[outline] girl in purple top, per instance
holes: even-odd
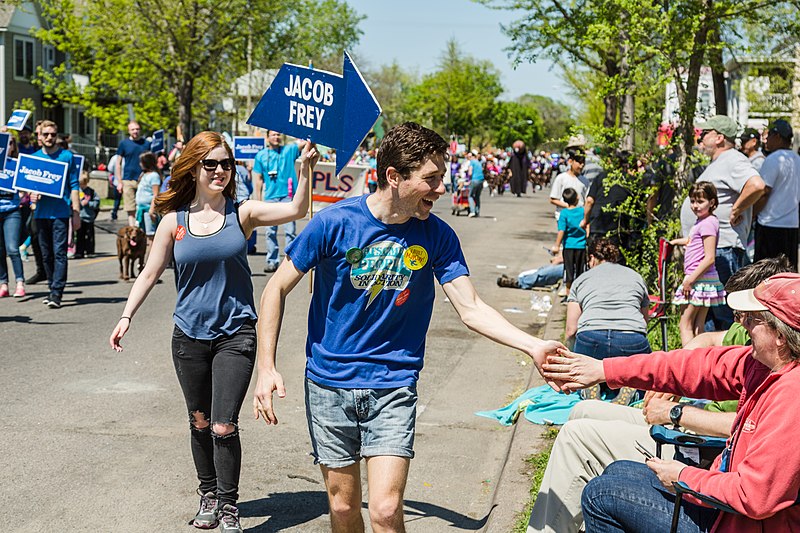
[[[689,341],[703,331],[707,313],[709,307],[723,305],[725,301],[725,292],[714,265],[719,231],[719,220],[712,214],[718,205],[716,186],[709,182],[703,181],[694,184],[689,193],[692,211],[698,217],[687,238],[673,239],[670,244],[686,246],[684,261],[684,278],[681,286],[677,289],[673,303],[683,306],[679,325],[682,344],[685,346]]]

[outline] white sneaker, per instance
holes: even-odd
[[[474,213],[469,213],[468,218],[472,218],[478,216]]]

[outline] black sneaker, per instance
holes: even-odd
[[[45,274],[38,272],[24,281],[28,285],[30,285],[35,284],[46,280],[47,279]]]
[[[52,295],[48,298],[47,306],[51,309],[57,309],[61,308],[61,302],[60,298]]]
[[[264,269],[264,273],[273,273],[277,270],[278,266],[274,264],[267,264]]]
[[[199,529],[213,529],[217,527],[219,523],[217,508],[218,502],[216,496],[212,491],[205,494],[200,493],[198,488],[198,493],[200,496],[200,504],[196,515],[190,524]]]
[[[243,533],[243,532],[239,519],[239,512],[236,506],[229,504],[225,504],[222,508],[218,510],[220,520],[219,524],[221,533]]]
[[[497,284],[499,287],[512,288],[520,288],[519,282],[518,282],[517,278],[511,277],[505,275],[501,275],[501,276],[497,278]]]

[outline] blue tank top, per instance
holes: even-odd
[[[235,333],[242,325],[257,318],[254,302],[251,273],[247,259],[247,243],[239,223],[237,210],[232,200],[226,199],[224,224],[220,230],[210,235],[200,236],[192,235],[188,222],[187,207],[177,211],[177,230],[173,248],[177,290],[177,302],[173,317],[176,324],[187,336],[197,339],[208,340]]]

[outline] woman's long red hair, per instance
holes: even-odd
[[[155,200],[155,209],[162,214],[179,209],[190,204],[196,193],[195,177],[190,174],[200,161],[205,158],[210,151],[219,146],[224,147],[230,159],[233,160],[233,152],[219,132],[205,131],[194,136],[186,145],[180,156],[172,168],[171,177],[169,181],[167,190],[159,194]],[[223,196],[236,200],[236,176],[234,167],[231,171],[231,178],[223,191]]]

